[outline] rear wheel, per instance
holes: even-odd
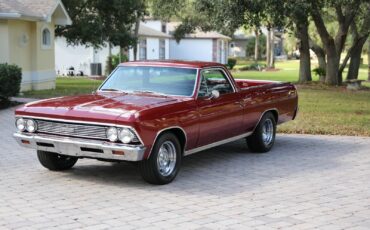
[[[37,153],[38,158],[40,163],[46,168],[53,171],[60,171],[69,169],[73,167],[76,163],[78,159],[79,158],[74,157],[61,155],[56,153],[38,150]]]
[[[177,174],[180,168],[182,155],[181,151],[181,146],[178,139],[174,134],[170,133],[165,133],[159,137],[154,145],[149,159],[139,162],[139,168],[142,176],[145,181],[152,184],[156,184],[160,185],[167,184],[173,181]]]
[[[262,117],[253,134],[246,138],[249,149],[253,152],[257,152],[262,153],[267,152],[273,147],[275,139],[276,131],[276,123],[274,115],[270,112],[268,112]]]

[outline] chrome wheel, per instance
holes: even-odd
[[[274,133],[274,126],[272,120],[268,119],[266,119],[263,125],[262,130],[262,136],[263,142],[265,145],[266,146],[270,145],[273,139]]]
[[[165,141],[161,146],[158,153],[157,160],[157,164],[159,172],[162,176],[167,176],[169,175],[174,171],[176,163],[176,148],[174,144],[170,141]]]

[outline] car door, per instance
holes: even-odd
[[[206,145],[229,138],[239,135],[242,131],[243,113],[243,106],[240,102],[240,95],[236,91],[235,87],[231,83],[229,77],[222,68],[208,68],[202,70],[200,74],[200,84],[197,99],[197,109],[199,113],[200,120],[199,125],[199,130],[198,147]],[[220,93],[218,98],[212,97],[212,90],[216,90]]]

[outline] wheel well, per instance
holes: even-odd
[[[185,132],[182,129],[178,128],[170,128],[172,129],[168,129],[161,133],[161,134],[166,133],[173,133],[178,139],[180,143],[182,150],[185,150],[186,141],[187,141]]]
[[[273,115],[275,119],[275,122],[278,123],[278,115],[279,117],[277,110],[274,109],[266,111],[263,115],[269,112],[271,112]]]

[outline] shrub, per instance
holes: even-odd
[[[266,69],[267,66],[265,64],[253,63],[254,64],[244,66],[238,69],[241,71],[261,71],[265,69]]]
[[[254,56],[255,48],[255,43],[256,39],[255,37],[251,37],[247,39],[246,50],[246,57],[252,57]],[[266,37],[264,34],[260,34],[259,37],[259,59],[261,58],[262,54],[266,53]]]
[[[128,57],[125,55],[121,55],[121,57],[120,57],[118,53],[117,55],[111,55],[110,57],[108,56],[106,63],[106,75],[109,75],[120,63],[121,62],[126,62],[128,61]],[[121,58],[121,60],[119,59]]]
[[[4,64],[0,64],[0,99],[3,100],[8,101],[9,97],[15,96],[19,93],[22,76],[22,72],[21,68],[15,65],[9,65],[6,63]]]
[[[249,70],[263,71],[261,70],[266,69],[267,66],[264,64],[256,63],[254,63],[249,66]]]
[[[227,68],[228,67],[231,71],[233,69],[237,62],[238,61],[234,58],[228,58]]]
[[[327,75],[326,74],[326,70],[322,68],[318,67],[312,70],[314,73],[316,75],[320,77]]]

